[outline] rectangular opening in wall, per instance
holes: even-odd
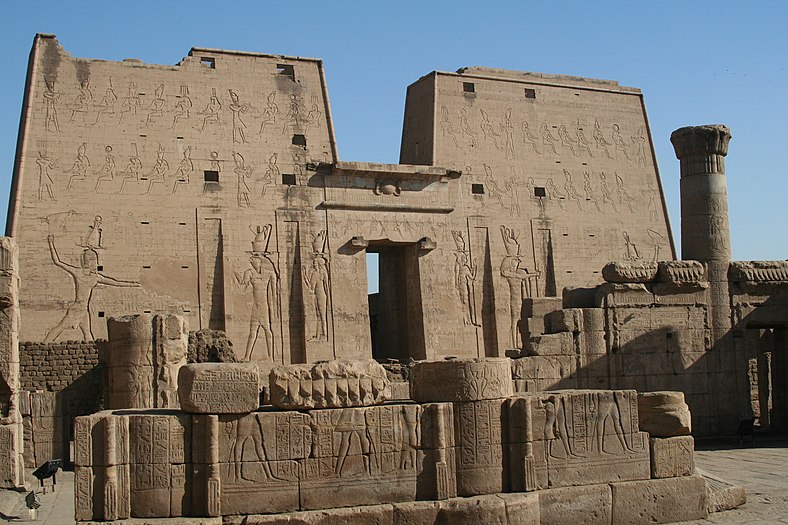
[[[148,225],[151,223],[148,221],[141,221],[140,225],[141,224],[144,225]]]
[[[475,93],[475,84],[471,82],[463,82],[463,92],[466,93]]]
[[[218,183],[219,181],[219,173],[218,171],[210,170],[205,170],[204,173],[204,182],[209,183]]]
[[[296,183],[296,176],[293,174],[282,174],[282,184],[287,185],[295,185]]]
[[[105,270],[104,269],[103,265],[98,265],[97,267],[97,271],[101,272],[101,271]]]
[[[472,192],[472,194],[483,194],[485,193],[484,186],[483,184],[474,183],[471,188]]]
[[[98,317],[101,318],[105,317],[105,312],[103,311],[99,311],[98,313]]]
[[[525,98],[530,99],[536,99],[536,93],[534,89],[529,88],[525,88],[524,91]]]
[[[149,265],[143,265],[142,268],[145,269],[149,269],[152,267]]]
[[[546,188],[544,187],[534,187],[534,196],[539,197],[546,197]]]
[[[285,64],[277,64],[276,69],[277,67],[277,73],[281,76],[286,77],[295,82],[295,74],[293,65]]]
[[[293,145],[299,146],[305,148],[306,148],[307,144],[306,138],[304,135],[300,134],[294,134],[291,141]]]
[[[183,269],[187,269],[190,267],[186,265],[182,265],[181,268]]]
[[[203,66],[208,68],[211,69],[215,69],[215,59],[211,57],[201,57],[200,62]]]

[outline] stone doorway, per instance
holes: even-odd
[[[368,294],[370,318],[370,330],[373,358],[379,361],[393,359],[405,363],[409,358],[418,359],[426,359],[422,301],[419,271],[418,248],[415,243],[394,243],[385,242],[371,242],[367,250],[368,264],[377,257],[378,268],[377,272],[378,292]]]

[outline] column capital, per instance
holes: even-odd
[[[692,126],[679,128],[672,133],[670,139],[675,151],[676,156],[681,162],[681,177],[695,174],[712,173],[724,173],[724,158],[727,154],[731,133],[727,126],[717,124],[715,125]]]

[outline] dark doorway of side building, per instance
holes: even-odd
[[[383,362],[394,360],[405,363],[411,358],[418,360],[426,358],[424,335],[423,313],[419,270],[418,249],[416,245],[386,242],[371,242],[366,254],[368,273],[368,297],[370,317],[370,327],[373,359]]]

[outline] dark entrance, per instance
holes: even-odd
[[[423,316],[417,244],[371,243],[367,250],[369,263],[372,254],[377,254],[378,262],[378,293],[368,294],[373,358],[379,361],[391,359],[406,362],[408,358],[421,359],[426,358],[423,323]]]

